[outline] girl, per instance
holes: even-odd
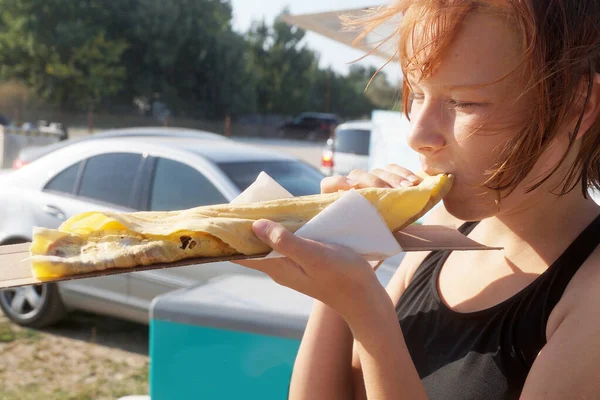
[[[364,28],[365,35],[385,21],[399,25],[390,40],[397,40],[399,56],[404,73],[404,102],[413,127],[407,142],[420,154],[424,172],[454,174],[454,187],[426,223],[454,225],[467,235],[486,245],[502,247],[504,251],[411,253],[406,256],[385,290],[366,261],[347,249],[298,238],[270,221],[257,221],[252,229],[261,240],[288,258],[283,260],[247,261],[243,265],[265,272],[278,282],[317,299],[296,360],[290,388],[291,399],[549,399],[600,398],[600,251],[595,250],[600,238],[600,209],[587,195],[588,189],[600,185],[600,1],[592,0],[398,0],[351,22]],[[355,171],[348,176],[324,179],[322,192],[368,187],[389,187],[418,184],[419,178],[399,166],[369,172]]]

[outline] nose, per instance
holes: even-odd
[[[438,151],[446,145],[446,141],[443,134],[444,118],[444,113],[436,103],[427,101],[417,107],[413,107],[411,114],[411,128],[407,140],[410,147],[421,154],[426,155],[430,155]]]

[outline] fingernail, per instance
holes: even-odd
[[[268,227],[269,223],[267,220],[258,220],[253,223],[252,228],[254,233],[258,236],[264,236],[266,235],[266,231]]]
[[[400,184],[405,187],[411,187],[415,185],[411,182],[407,180],[402,180]]]
[[[408,178],[408,180],[414,183],[416,183],[421,179],[415,175],[409,175]]]

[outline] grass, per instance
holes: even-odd
[[[39,340],[41,336],[40,332],[30,329],[19,327],[15,325],[4,319],[0,319],[0,343],[8,343],[12,342],[16,340],[24,340],[29,342],[33,342]]]
[[[0,314],[0,400],[114,400],[122,396],[148,393],[148,358],[144,355],[135,354],[122,350],[21,327],[12,323]]]
[[[123,380],[117,381],[108,378],[99,380],[93,383],[83,384],[68,390],[60,388],[54,388],[50,393],[44,384],[31,384],[13,389],[8,389],[0,382],[0,400],[37,400],[41,399],[48,400],[112,400],[128,395],[135,394],[148,394],[148,388],[147,382],[148,372],[148,367],[146,366],[130,372]]]

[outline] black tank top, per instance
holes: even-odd
[[[549,315],[560,299],[571,278],[600,242],[600,216],[590,224],[549,268],[524,289],[512,297],[486,310],[468,313],[458,313],[448,308],[440,298],[437,283],[440,271],[451,251],[439,251],[430,253],[419,267],[395,308],[407,346],[423,384],[430,399],[458,400],[479,399],[518,399],[529,371],[538,353],[546,343],[546,327]],[[478,223],[466,223],[458,230],[467,235]]]

